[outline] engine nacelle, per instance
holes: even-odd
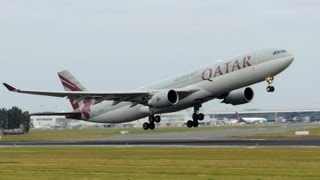
[[[162,90],[152,96],[150,100],[148,102],[149,106],[155,107],[158,108],[163,108],[168,106],[172,106],[177,104],[179,100],[179,96],[177,92],[173,90]]]
[[[226,96],[222,102],[222,103],[236,105],[244,104],[248,103],[253,99],[254,95],[254,91],[249,87],[245,88],[232,91]]]

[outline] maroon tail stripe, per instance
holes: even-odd
[[[66,83],[62,81],[63,86],[64,86],[71,90],[72,91],[80,91],[82,90],[78,87],[72,84],[72,87],[71,85]]]
[[[79,109],[79,105],[78,104],[73,102],[74,100],[75,99],[70,99],[70,102],[74,110],[75,110]]]
[[[73,83],[69,81],[69,80],[64,77],[60,75],[59,74],[59,78],[71,84],[73,84]]]
[[[62,85],[66,87],[72,91],[80,91],[82,90],[67,79],[60,75],[59,76],[59,77],[61,81]],[[71,104],[73,109],[75,110],[79,109],[79,105],[78,103],[74,103],[74,99],[72,98],[71,97],[70,102]]]
[[[81,91],[81,89],[73,83],[69,81],[69,80],[64,77],[60,75],[59,76],[59,77],[62,81],[63,85],[65,85],[64,83],[63,81],[67,82],[68,83],[77,88],[77,90],[72,90],[75,91]],[[69,84],[68,86],[66,85],[69,89],[70,89],[69,86],[70,88]]]
[[[69,84],[68,84],[62,81],[63,86],[67,87],[68,88],[72,91],[82,91],[77,87],[70,86]],[[74,103],[74,99],[72,99],[74,98],[70,99],[70,102],[74,110],[78,109],[79,108],[79,104],[78,103]]]

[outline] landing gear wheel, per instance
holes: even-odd
[[[200,113],[199,115],[198,113],[198,118],[201,122],[204,118],[204,114]]]
[[[269,86],[267,86],[266,90],[267,92],[271,92],[271,87]]]
[[[190,120],[189,121],[188,120],[186,124],[188,128],[192,128],[193,126],[193,122],[194,121]]]
[[[161,119],[162,118],[158,115],[154,117],[154,122],[159,123],[160,123]]]
[[[271,86],[271,92],[274,92],[275,90],[274,86]]]
[[[199,115],[197,113],[193,113],[192,118],[194,121],[200,120],[199,119]]]
[[[154,123],[155,121],[155,117],[153,116],[149,116],[149,121],[150,123]]]
[[[268,86],[266,89],[267,92],[274,92],[275,88],[272,86]]]
[[[191,120],[187,121],[186,125],[188,125],[186,126],[190,128],[193,127],[198,127],[199,125],[198,119],[200,121],[202,121],[204,118],[204,114],[200,113],[199,114],[199,110],[201,106],[201,104],[196,104],[194,107],[194,113],[192,115],[192,119],[194,120]]]
[[[199,122],[197,121],[193,121],[193,127],[198,127],[199,126]]]
[[[155,128],[155,124],[154,123],[150,123],[149,125],[149,129],[152,130],[156,129]]]
[[[149,122],[148,124],[147,122],[143,124],[143,128],[144,130],[148,130],[149,128]]]

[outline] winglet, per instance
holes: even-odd
[[[10,91],[17,91],[15,90],[17,89],[12,86],[6,83],[3,83],[4,86]]]

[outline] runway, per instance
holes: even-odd
[[[63,140],[23,141],[0,141],[0,147],[22,147],[29,146],[27,147],[39,146],[43,147],[68,146],[82,146],[86,147],[95,146],[107,147],[116,146],[124,147],[135,146],[150,146],[173,147],[178,146],[201,147],[218,147],[222,146],[227,147],[235,147],[260,146],[273,147],[271,146],[280,147],[293,147],[297,146],[306,147],[306,146],[313,147],[320,147],[320,137],[315,137],[309,136],[281,138],[264,139],[240,138],[243,136],[260,134],[285,132],[295,130],[302,130],[319,127],[320,124],[290,124],[288,125],[278,126],[271,128],[266,127],[242,129],[230,129],[215,131],[195,131],[179,132],[157,133],[134,134],[116,135],[103,138],[91,139]]]
[[[305,147],[307,146],[312,147],[320,147],[320,139],[284,139],[262,140],[264,139],[256,140],[237,140],[232,139],[228,140],[130,140],[126,141],[120,140],[99,140],[77,141],[44,141],[36,142],[38,141],[20,142],[1,142],[0,147],[26,146],[30,147],[37,146],[49,147],[62,146],[115,146],[124,146],[122,147],[131,146],[161,146],[166,147],[183,146],[198,147],[196,146],[207,147],[218,147],[222,146],[237,147],[256,146],[277,147],[294,147],[298,146]]]

